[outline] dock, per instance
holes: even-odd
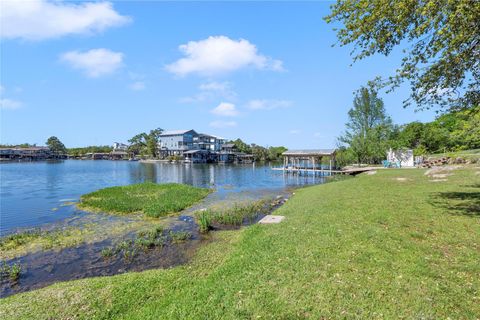
[[[286,173],[302,175],[310,174],[324,176],[329,176],[336,174],[356,175],[361,173],[379,169],[379,167],[352,167],[345,169],[339,169],[336,165],[336,157],[337,149],[310,149],[308,150],[289,150],[282,153],[284,160],[282,167],[272,167],[272,170],[279,171]]]

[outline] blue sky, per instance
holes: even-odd
[[[1,3],[1,142],[13,144],[28,142],[42,145],[50,135],[56,135],[69,147],[110,144],[116,141],[124,142],[137,133],[159,127],[165,129],[192,129],[233,139],[239,137],[246,141],[268,146],[284,145],[290,148],[325,148],[334,146],[347,120],[347,110],[352,107],[353,92],[377,75],[387,76],[392,74],[401,61],[398,49],[391,57],[376,56],[352,65],[351,47],[331,47],[336,41],[335,31],[321,19],[329,12],[330,2],[147,2],[48,2],[39,0],[30,3],[33,7],[26,8],[24,3],[6,1]],[[433,120],[435,112],[427,111],[416,113],[411,109],[402,109],[402,102],[408,95],[408,87],[404,86],[393,93],[382,95],[388,112],[396,123]]]

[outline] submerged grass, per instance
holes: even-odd
[[[81,242],[86,235],[92,233],[87,229],[82,229],[70,227],[69,228],[54,230],[42,230],[38,228],[24,231],[8,235],[0,238],[0,258],[5,259],[11,258],[19,255],[38,250],[46,250],[56,248],[66,247],[75,245]]]
[[[125,186],[105,188],[82,196],[78,207],[85,210],[97,212],[103,212],[115,214],[122,214],[141,213],[154,218],[178,212],[188,207],[207,196],[212,190],[203,188],[199,188],[187,185],[179,184],[157,184],[147,182]]]
[[[380,170],[374,175],[361,175],[353,179],[297,190],[292,198],[276,212],[289,218],[276,225],[253,225],[239,230],[214,232],[208,246],[203,246],[189,264],[169,269],[148,271],[59,283],[43,289],[11,296],[0,300],[0,319],[284,319],[477,319],[480,311],[480,212],[474,212],[480,191],[480,176],[475,174],[475,169],[456,169],[446,182],[432,183],[422,170]],[[459,212],[449,209],[449,203],[472,209]]]
[[[137,233],[136,238],[124,240],[114,246],[106,247],[101,250],[101,255],[104,259],[108,259],[120,253],[125,260],[132,260],[139,250],[145,251],[157,247],[163,247],[167,242],[176,243],[184,242],[193,236],[190,232],[179,231],[175,232],[171,230],[164,232],[163,226],[157,226],[147,230],[143,230]]]
[[[81,243],[92,243],[120,236],[129,232],[144,228],[152,228],[153,221],[146,219],[137,219],[130,221],[109,221],[107,224],[103,223],[86,223],[79,227],[75,226],[61,227],[50,230],[43,230],[38,228],[22,231],[12,234],[0,238],[0,259],[7,260],[27,254],[45,250],[56,250],[77,245]]]

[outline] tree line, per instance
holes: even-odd
[[[375,82],[371,82],[366,86],[362,87],[354,94],[353,106],[348,113],[348,120],[345,131],[338,139],[339,148],[338,159],[339,165],[354,163],[379,163],[386,157],[386,153],[389,148],[396,149],[413,149],[415,155],[425,155],[434,153],[474,149],[480,148],[480,106],[444,113],[431,122],[423,123],[416,121],[401,125],[394,124],[391,118],[387,115],[383,101],[378,95]]]

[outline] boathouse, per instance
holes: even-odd
[[[336,168],[335,158],[336,154],[336,149],[313,149],[309,150],[289,150],[282,153],[284,159],[283,170],[287,172],[298,173],[325,173],[327,172],[332,173]]]

